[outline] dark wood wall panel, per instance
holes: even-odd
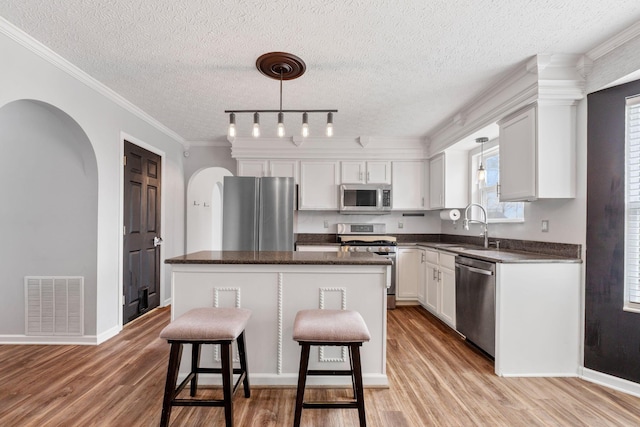
[[[625,97],[640,94],[640,80],[588,95],[588,130],[587,203],[585,328],[585,344],[584,367],[635,382],[640,382],[640,314],[623,311],[624,283],[625,147]]]

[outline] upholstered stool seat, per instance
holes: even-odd
[[[172,406],[217,406],[225,408],[225,421],[227,427],[233,426],[232,397],[240,383],[243,383],[245,397],[250,397],[250,390],[247,366],[244,331],[251,314],[250,310],[238,308],[198,308],[189,311],[176,319],[161,331],[160,338],[166,339],[171,345],[160,426],[168,426]],[[198,377],[199,373],[213,373],[222,374],[223,392],[224,396],[223,400],[203,399],[195,399]],[[221,363],[221,368],[203,368],[199,366],[200,348],[201,344],[213,344],[220,345]],[[183,344],[192,344],[191,371],[187,377],[176,387],[182,353]],[[240,369],[234,369],[232,361],[232,344],[236,340],[240,364]],[[177,396],[189,382],[191,399],[178,399]],[[237,382],[233,385],[233,374],[240,374]]]
[[[360,346],[371,338],[369,331],[361,315],[357,311],[313,309],[299,311],[294,321],[293,339],[299,342],[302,349],[301,354],[294,422],[294,427],[299,427],[303,408],[315,409],[330,408],[358,408],[360,427],[366,426],[363,385],[361,369]],[[354,401],[326,402],[304,402],[304,395],[307,375],[340,375],[351,376],[354,395]],[[349,350],[350,370],[308,370],[308,363],[311,346],[347,346]]]

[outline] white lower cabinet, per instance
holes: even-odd
[[[455,287],[455,255],[451,254],[447,252],[430,249],[423,249],[426,260],[423,267],[424,275],[425,297],[424,301],[419,302],[428,310],[450,326],[455,329],[455,312],[456,308]]]
[[[397,277],[396,301],[417,301],[420,290],[419,289],[424,284],[424,260],[424,249],[414,247],[406,248],[400,247],[398,251],[396,259]]]

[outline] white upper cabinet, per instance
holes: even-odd
[[[335,161],[300,161],[300,191],[299,210],[338,210],[338,188],[339,182],[339,162]]]
[[[416,161],[410,160],[406,161],[392,161],[392,210],[425,210],[425,205],[424,189],[425,179],[424,171],[425,169],[425,163],[421,160]]]
[[[357,184],[361,183],[382,184],[391,184],[391,162],[387,161],[341,161],[341,184]]]
[[[468,203],[468,187],[469,176],[468,172],[469,166],[468,156],[467,152],[461,151],[450,151],[436,156],[429,161],[429,209],[439,209],[464,208]]]
[[[296,184],[298,181],[298,166],[299,162],[295,160],[271,160],[268,166],[269,176],[276,177],[290,177],[295,178]]]
[[[296,183],[298,182],[298,161],[285,159],[286,160],[238,160],[238,176],[272,177],[291,177],[295,179]]]
[[[530,201],[542,198],[575,198],[576,178],[575,112],[573,105],[555,105],[535,104],[508,117],[499,122],[500,130],[499,142],[500,146],[500,201]]]
[[[247,176],[262,177],[267,176],[267,170],[268,160],[239,160],[237,164],[238,164],[238,169],[237,176]]]

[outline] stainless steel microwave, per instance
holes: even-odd
[[[381,214],[390,213],[392,205],[392,193],[390,185],[380,184],[347,184],[339,186],[339,194],[340,212],[348,214]]]

